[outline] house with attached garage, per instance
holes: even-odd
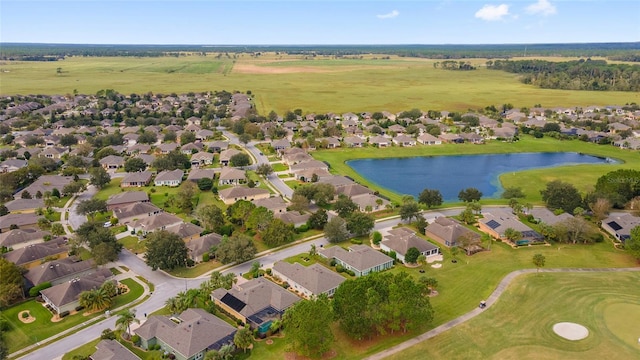
[[[392,251],[396,252],[396,258],[403,263],[405,263],[405,255],[410,248],[416,248],[421,254],[428,258],[439,254],[439,248],[435,245],[424,239],[419,237],[413,230],[404,227],[400,227],[389,231],[380,244],[381,249],[388,253]]]
[[[348,251],[339,246],[330,247],[319,251],[319,255],[330,260],[335,260],[337,264],[342,265],[345,269],[353,271],[357,277],[367,275],[372,272],[376,272],[389,269],[393,266],[394,260],[390,257],[365,245],[352,245]]]
[[[149,203],[149,196],[146,192],[142,191],[127,191],[116,194],[110,196],[106,202],[107,206],[107,210],[110,211],[120,207],[124,207],[128,206],[132,204],[141,203]]]
[[[200,151],[192,155],[190,161],[192,166],[194,167],[198,167],[202,166],[211,165],[213,164],[214,156],[214,154]]]
[[[111,280],[113,276],[110,270],[106,268],[97,269],[90,275],[73,279],[43,290],[40,292],[44,301],[55,313],[59,314],[65,311],[73,311],[79,304],[79,297],[82,292],[100,288],[104,282],[109,280],[116,282],[115,280]]]
[[[140,360],[140,358],[124,346],[115,340],[101,340],[96,346],[96,351],[87,359],[94,360]]]
[[[277,261],[272,268],[272,274],[290,285],[290,289],[298,291],[308,298],[325,294],[332,297],[338,286],[347,279],[331,270],[317,263],[309,266],[303,266],[298,263],[291,264],[283,261]]]
[[[184,175],[184,171],[179,169],[174,170],[166,170],[159,173],[156,177],[154,181],[155,186],[168,186],[172,187],[179,186],[181,183]]]
[[[245,183],[247,180],[245,172],[241,170],[233,168],[226,167],[221,170],[219,178],[219,186],[226,185],[239,185]]]
[[[216,246],[220,244],[223,238],[221,235],[214,233],[209,233],[209,234],[196,238],[187,242],[186,244],[188,251],[188,257],[197,262],[203,261],[203,255],[211,252],[212,247]]]
[[[482,250],[482,247],[480,247],[481,237],[478,233],[470,230],[454,219],[441,216],[437,218],[425,228],[425,235],[430,238],[447,247],[454,247],[458,246],[462,248],[469,254]]]
[[[219,159],[220,164],[223,166],[228,166],[230,163],[230,159],[235,155],[242,153],[242,152],[236,149],[228,149],[221,151]]]
[[[106,170],[115,170],[120,168],[124,166],[125,161],[123,157],[114,155],[110,155],[103,158],[99,161],[100,165]]]
[[[258,329],[258,332],[262,334],[266,333],[274,320],[280,320],[286,309],[302,299],[280,286],[262,277],[260,277],[240,284],[236,284],[229,290],[222,288],[217,289],[212,292],[211,297],[215,304],[223,309],[232,316],[248,325],[253,329]]]
[[[67,241],[62,237],[58,237],[46,242],[32,244],[6,253],[1,255],[7,260],[26,269],[29,269],[38,266],[46,259],[53,260],[68,257],[69,249],[67,245]]]
[[[53,285],[61,284],[75,278],[86,276],[96,271],[95,262],[91,259],[83,261],[73,256],[61,259],[47,262],[30,269],[23,275],[26,280],[26,287],[29,288],[49,281]]]
[[[133,234],[137,234],[139,233],[144,236],[151,232],[161,230],[165,230],[171,226],[177,225],[183,222],[182,219],[172,214],[162,212],[139,219],[131,222],[127,224],[128,231],[129,231]]]
[[[122,179],[120,187],[140,187],[147,186],[150,184],[152,176],[152,172],[148,171],[140,171],[142,172],[129,173]]]
[[[244,200],[251,201],[259,199],[265,199],[270,197],[270,192],[267,190],[259,188],[251,188],[240,186],[235,186],[233,187],[227,188],[219,191],[218,194],[220,198],[225,204],[229,205],[234,203],[240,200]]]
[[[604,230],[611,235],[616,239],[624,243],[628,239],[630,238],[630,234],[632,229],[640,225],[640,218],[627,213],[623,214],[619,213],[617,214],[612,214],[607,218],[602,221],[601,225]]]
[[[47,231],[43,231],[36,229],[14,229],[6,232],[0,233],[0,247],[4,247],[8,249],[16,250],[30,245],[39,243],[43,243],[45,236],[51,236],[51,233]]]
[[[224,345],[233,343],[233,339],[237,329],[219,318],[199,308],[186,309],[180,314],[172,317],[160,315],[151,316],[139,327],[133,331],[141,339],[141,346],[144,350],[159,344],[164,353],[173,355],[176,360],[190,360],[203,359],[206,352],[213,350],[218,350]]]
[[[492,210],[483,212],[483,218],[479,219],[478,223],[480,231],[484,232],[497,239],[508,240],[505,234],[507,229],[512,229],[521,233],[522,237],[521,240],[518,240],[515,245],[524,245],[544,241],[544,237],[523,223],[514,215],[510,213],[496,209],[490,209]]]
[[[417,137],[417,142],[424,145],[440,145],[442,144],[442,140],[428,133],[425,133]]]
[[[215,170],[213,169],[204,169],[194,168],[196,169],[191,169],[187,177],[187,180],[194,182],[196,182],[201,179],[206,178],[213,180],[215,176]]]
[[[124,225],[136,220],[161,213],[164,211],[153,204],[149,202],[135,202],[124,206],[118,207],[113,209],[113,217],[117,218],[119,224]]]

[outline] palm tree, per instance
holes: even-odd
[[[89,290],[90,291],[85,291],[80,293],[79,298],[79,305],[84,307],[87,309],[93,309],[95,302],[95,294],[93,291]]]
[[[253,344],[253,334],[250,328],[244,328],[237,331],[234,337],[234,343],[237,347],[242,349],[246,354],[246,350]]]
[[[79,296],[79,304],[84,307],[91,311],[96,311],[104,309],[110,307],[112,303],[112,299],[110,295],[106,289],[100,288],[82,292]]]
[[[127,338],[129,338],[131,334],[130,330],[130,326],[133,322],[139,324],[140,322],[135,316],[135,310],[127,309],[122,312],[118,315],[118,319],[116,321],[116,328],[125,331],[126,329]]]
[[[421,265],[422,268],[424,268],[427,263],[427,259],[425,255],[424,254],[420,254],[417,259],[417,263]]]
[[[170,297],[165,301],[165,305],[170,312],[171,314],[175,314],[179,312],[180,304],[179,300],[175,297]]]

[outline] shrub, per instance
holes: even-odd
[[[30,316],[29,312],[23,312],[21,316],[24,319],[31,317]]]
[[[85,307],[80,305],[75,307],[75,311],[79,311],[77,312],[84,310]]]
[[[374,231],[372,235],[372,242],[376,245],[377,245],[381,242],[382,238],[382,236],[380,232],[376,231]]]
[[[299,233],[303,233],[309,230],[309,226],[306,224],[304,224],[302,225],[295,230]]]
[[[10,323],[4,319],[0,319],[0,332],[6,332],[10,330],[11,328]]]
[[[283,288],[287,289],[291,286],[286,282],[284,282],[282,285]]]
[[[195,265],[195,263],[192,259],[188,258],[186,263],[187,267],[191,267]]]
[[[332,267],[336,266],[337,263],[335,259],[331,259],[330,264],[331,268]]]
[[[337,266],[336,264],[336,271],[339,273],[341,273],[345,271],[345,269],[342,265],[338,264]]]
[[[71,313],[68,310],[66,311],[64,311],[58,315],[62,318],[63,318],[69,315]]]
[[[202,261],[204,262],[208,262],[210,260],[210,256],[209,253],[205,253],[204,255],[203,253]]]
[[[345,270],[346,273],[352,276],[355,276],[355,272],[351,270]]]
[[[101,334],[101,339],[106,340],[114,340],[116,339],[116,335],[115,334],[111,329],[107,328],[108,329],[104,329]]]
[[[151,193],[155,193],[157,190],[155,188],[151,188],[150,191]]]
[[[361,245],[363,243],[362,240],[358,239],[354,239],[356,238],[352,239],[349,241],[353,244],[356,244]]]
[[[29,296],[32,297],[38,296],[40,291],[51,287],[53,285],[49,282],[45,282],[33,287],[29,290]]]
[[[191,223],[195,225],[200,226],[201,224],[202,223],[198,220],[196,219],[192,219],[194,220],[191,220]]]
[[[136,334],[131,337],[131,342],[137,346],[140,344],[140,336]]]
[[[161,349],[161,345],[159,344],[154,344],[153,346],[153,350],[159,350]]]
[[[270,268],[268,268],[265,270],[268,275],[271,276],[272,274],[272,269]]]

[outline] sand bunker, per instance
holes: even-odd
[[[553,325],[553,331],[558,335],[566,339],[574,341],[581,340],[585,338],[589,335],[588,329],[582,325],[574,323],[568,322],[561,322]]]

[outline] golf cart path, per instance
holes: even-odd
[[[538,269],[522,269],[510,273],[504,277],[490,296],[486,300],[486,309],[481,309],[478,307],[471,311],[439,326],[429,331],[389,348],[365,358],[364,360],[379,360],[395,354],[436,336],[479,315],[494,304],[514,279],[523,274],[535,273]],[[572,273],[605,272],[617,272],[640,271],[640,266],[633,268],[568,268],[546,269],[540,269],[539,272],[554,273]]]

